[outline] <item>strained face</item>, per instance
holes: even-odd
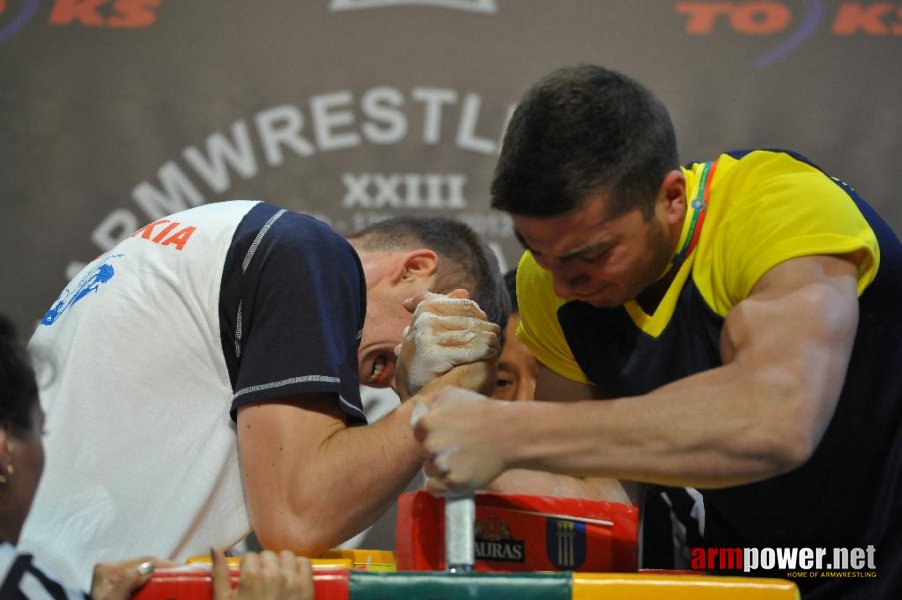
[[[663,225],[655,215],[648,220],[640,209],[635,209],[612,219],[606,219],[604,196],[598,196],[587,201],[578,209],[565,215],[541,218],[512,215],[513,224],[524,246],[531,251],[537,263],[552,274],[555,294],[563,298],[583,301],[598,307],[615,307],[634,299],[645,289],[657,280],[664,271],[673,251]]]

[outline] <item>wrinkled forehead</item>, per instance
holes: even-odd
[[[526,249],[548,255],[561,257],[582,251],[585,247],[611,240],[616,236],[620,222],[626,215],[621,215],[613,219],[609,218],[604,201],[600,198],[585,204],[577,210],[567,214],[549,217],[531,217],[512,215],[513,227],[516,238]]]

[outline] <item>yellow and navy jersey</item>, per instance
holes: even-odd
[[[878,552],[886,559],[880,576],[895,568],[902,585],[902,437],[902,246],[893,230],[846,184],[830,177],[799,155],[773,149],[725,153],[713,161],[686,166],[688,215],[682,236],[697,235],[697,245],[679,266],[670,287],[653,314],[646,314],[635,301],[608,310],[555,296],[550,273],[540,268],[529,253],[523,255],[517,274],[521,322],[517,333],[545,366],[569,380],[596,384],[612,397],[641,395],[675,380],[722,365],[719,339],[726,314],[747,296],[761,276],[780,262],[808,255],[852,255],[858,263],[859,323],[856,341],[841,398],[823,440],[806,466],[762,483],[706,492],[707,545],[728,547],[762,545],[864,545],[881,541]]]
[[[699,233],[696,248],[682,263],[667,293],[653,315],[646,314],[636,301],[630,301],[620,311],[602,311],[606,331],[613,325],[608,319],[616,318],[629,335],[643,334],[655,339],[676,334],[687,302],[681,299],[690,289],[713,316],[724,318],[733,306],[747,296],[761,275],[780,262],[805,255],[859,253],[859,294],[871,283],[879,267],[879,246],[869,224],[845,189],[813,166],[783,152],[757,151],[744,154],[724,154],[712,162],[692,164],[685,168],[688,211],[679,247],[695,226]],[[518,334],[543,364],[564,377],[584,383],[594,382],[611,391],[619,375],[599,362],[594,332],[583,320],[584,303],[570,303],[554,294],[550,273],[538,266],[529,252],[525,252],[518,269],[518,295],[521,305],[521,322]],[[576,359],[573,346],[588,345],[589,355]],[[564,323],[575,310],[575,328],[565,333]],[[703,212],[697,203],[707,190],[708,198]],[[798,201],[806,197],[817,201]]]

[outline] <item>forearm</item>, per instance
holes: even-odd
[[[525,469],[512,469],[505,472],[489,484],[488,489],[498,492],[581,498],[637,504],[641,504],[642,485],[634,482],[621,481],[612,478],[594,477],[582,477]],[[535,395],[536,401],[571,402],[602,397],[603,391],[591,384],[578,383],[564,378],[540,364]]]
[[[283,447],[290,448],[290,441],[274,440],[269,445],[272,454],[259,457],[253,462],[242,460],[246,482],[253,481],[247,488],[253,527],[263,546],[270,549],[288,549],[300,554],[314,556],[352,537],[373,523],[391,504],[410,481],[422,464],[422,452],[415,442],[409,424],[409,405],[405,403],[372,425],[353,427],[337,426],[302,460],[280,462]],[[290,433],[295,436],[304,434],[301,428]]]
[[[509,464],[515,467],[546,470],[580,476],[591,475],[680,486],[719,487],[752,482],[784,472],[804,461],[804,450],[810,443],[794,443],[810,434],[801,427],[810,420],[796,412],[807,403],[804,399],[792,400],[792,390],[776,387],[763,374],[757,378],[739,376],[738,368],[724,367],[680,380],[643,396],[611,400],[568,403],[520,403],[499,410],[512,409],[505,432],[518,440],[503,444],[512,451]]]
[[[641,489],[639,485],[631,482],[621,482],[615,479],[588,477],[577,477],[546,472],[523,469],[512,469],[504,473],[489,484],[486,490],[512,494],[523,494],[586,499],[633,504],[639,504]]]
[[[393,503],[422,466],[422,452],[413,437],[409,422],[411,404],[405,403],[372,425],[342,429],[324,444],[310,472],[304,475],[306,484],[299,503],[307,507],[306,528],[320,528],[324,546],[332,547],[358,533],[376,521]]]

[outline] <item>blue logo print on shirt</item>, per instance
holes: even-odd
[[[51,307],[41,320],[42,325],[51,325],[59,319],[63,313],[76,303],[90,294],[98,291],[101,286],[111,280],[116,271],[108,261],[100,265],[79,282],[74,291],[66,289],[55,304]]]

